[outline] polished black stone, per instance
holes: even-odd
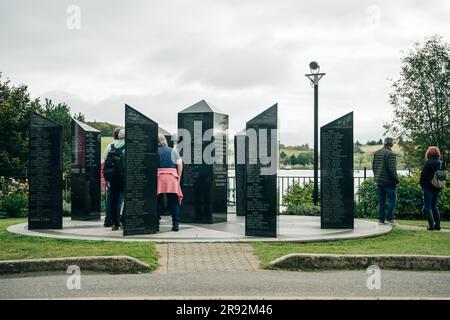
[[[246,123],[247,134],[246,153],[246,203],[245,232],[246,236],[277,237],[277,222],[278,210],[277,187],[277,175],[276,170],[278,167],[278,140],[271,141],[271,129],[277,129],[278,125],[277,104],[276,104]],[[262,169],[268,166],[263,164],[260,157],[260,147],[263,145],[264,137],[267,142],[267,152],[261,152],[270,155],[275,155],[275,170],[273,174],[263,174]],[[256,163],[252,163],[252,154],[258,155]],[[250,129],[256,130],[256,137],[252,137]],[[266,129],[266,132],[259,130]]]
[[[237,216],[245,216],[246,212],[246,178],[245,169],[246,167],[245,160],[246,140],[245,129],[235,135],[234,140],[234,149],[235,171],[235,191],[236,213]]]
[[[321,220],[321,228],[326,229],[353,229],[354,225],[354,190],[353,167],[353,112],[352,112],[322,127],[320,131],[321,148],[320,151],[320,168]]]
[[[159,162],[157,153],[158,139],[158,124],[129,106],[125,104],[125,157],[126,161],[125,166],[125,185],[124,208],[124,235],[132,235],[156,233],[157,227],[157,171]]]
[[[44,117],[36,113],[30,113],[29,140],[29,203],[28,226],[29,230],[36,229],[62,229],[62,198],[63,180],[62,176],[63,166],[62,148],[63,140],[63,126]]]
[[[180,133],[180,129],[185,129],[190,132],[192,138],[190,144],[190,154],[182,154],[187,150],[180,150],[183,158],[188,157],[193,161],[189,164],[184,161],[183,177],[182,175],[181,185],[184,197],[180,212],[180,216],[181,222],[185,222],[206,223],[207,224],[227,221],[227,187],[228,173],[226,159],[228,140],[228,115],[222,113],[203,100],[194,105],[178,113],[179,145],[183,143]],[[202,155],[207,146],[211,145],[211,141],[215,141],[217,147],[216,151],[216,160],[214,164],[208,164]],[[194,139],[194,131],[199,133],[202,137],[207,129],[214,129],[214,139],[202,142],[202,139]],[[224,141],[224,143],[219,143],[219,141]],[[220,157],[221,161],[217,161]]]
[[[101,203],[101,182],[100,178],[101,148],[101,132],[79,121],[72,119],[71,129],[72,137],[71,188],[71,216],[72,220],[96,220],[100,219]]]

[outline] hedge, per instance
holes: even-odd
[[[400,186],[397,190],[397,203],[395,211],[396,218],[401,219],[423,219],[425,218],[422,212],[423,204],[423,193],[419,183],[419,178],[417,174],[412,176],[400,176]],[[287,207],[285,214],[312,215],[321,215],[318,210],[313,209],[313,183],[307,183],[303,185],[297,184],[292,185],[283,200],[283,205]],[[367,178],[360,185],[355,195],[355,217],[377,218],[378,214],[378,205],[377,188],[373,178]],[[438,207],[443,218],[450,218],[450,187],[448,187],[441,191]]]

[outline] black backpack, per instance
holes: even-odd
[[[123,147],[117,148],[112,143],[111,148],[106,158],[103,170],[103,176],[107,182],[116,183],[124,180],[124,170]]]

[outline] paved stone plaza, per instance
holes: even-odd
[[[160,243],[156,245],[159,256],[160,267],[154,272],[162,273],[199,272],[206,272],[255,271],[259,269],[260,265],[259,260],[255,254],[251,245],[247,243],[189,243],[185,242],[181,243]]]
[[[380,225],[375,222],[360,220],[355,220],[355,229],[320,229],[320,217],[291,216],[279,215],[278,238],[245,237],[245,217],[239,217],[234,214],[228,214],[228,222],[212,224],[181,224],[179,232],[171,232],[171,217],[162,216],[161,231],[156,234],[123,237],[122,231],[111,232],[111,228],[103,228],[103,221],[72,221],[66,217],[63,222],[63,229],[57,230],[28,230],[27,222],[9,227],[8,231],[19,234],[44,237],[68,239],[91,240],[126,241],[180,242],[237,242],[260,241],[293,241],[300,242],[337,240],[370,237],[386,234],[391,230],[391,225]]]

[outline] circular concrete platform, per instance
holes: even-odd
[[[9,227],[8,232],[31,236],[47,237],[52,238],[86,240],[123,241],[184,242],[239,242],[258,241],[273,242],[282,241],[305,242],[338,240],[371,237],[388,233],[391,229],[391,225],[381,225],[377,223],[363,220],[355,220],[355,226],[354,230],[344,229],[320,229],[320,217],[292,216],[280,215],[278,222],[278,238],[245,237],[245,219],[229,213],[227,222],[214,224],[181,224],[179,232],[171,232],[171,218],[163,215],[159,233],[155,234],[132,236],[123,236],[122,230],[116,231],[103,227],[103,221],[73,221],[66,217],[63,222],[63,230],[28,230],[27,223],[18,224]]]

